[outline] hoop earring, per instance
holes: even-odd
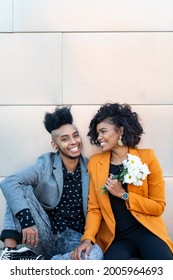
[[[122,147],[123,145],[124,147],[122,140],[122,136],[120,136],[118,140],[118,145]]]

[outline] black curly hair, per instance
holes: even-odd
[[[122,139],[123,145],[131,148],[135,148],[140,141],[141,140],[141,136],[144,132],[141,124],[140,124],[138,115],[136,112],[132,112],[131,107],[131,106],[127,104],[111,103],[107,103],[103,105],[102,105],[93,118],[90,123],[89,127],[89,131],[87,135],[90,139],[90,143],[93,145],[99,146],[98,140],[97,139],[98,135],[97,130],[97,125],[101,122],[106,120],[107,121],[111,124],[115,125],[115,129],[119,128],[123,125],[123,132]]]
[[[45,115],[44,120],[43,122],[46,129],[50,134],[53,130],[60,128],[63,125],[68,124],[72,124],[73,122],[73,118],[71,112],[70,113],[71,106],[69,106],[61,107],[57,106],[54,111],[53,113],[46,112]]]

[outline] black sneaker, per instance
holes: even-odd
[[[25,247],[23,247],[17,250],[10,249],[8,248],[4,248],[0,257],[0,260],[42,260],[43,258],[43,256],[41,255],[37,255],[32,251],[29,249]]]

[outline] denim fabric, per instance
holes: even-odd
[[[88,260],[103,260],[103,253],[101,249],[98,245],[99,244],[94,244],[92,247],[92,248],[89,253]],[[76,246],[73,245],[73,243],[71,243],[72,246],[70,251],[69,252],[69,253],[63,254],[58,254],[52,257],[51,259],[54,260],[71,260],[70,253],[73,250]],[[81,257],[82,260],[85,260],[85,254],[86,253],[82,252]],[[80,241],[79,242],[75,245],[79,245]]]
[[[79,245],[82,234],[73,230],[69,229],[59,234],[55,235],[52,232],[48,215],[46,213],[42,207],[33,193],[32,187],[28,186],[27,188],[24,188],[24,194],[26,201],[27,199],[28,206],[30,210],[38,229],[39,233],[39,244],[37,248],[30,248],[37,253],[44,255],[45,259],[58,259],[56,260],[70,259],[69,254],[75,247]],[[4,229],[10,229],[18,231],[20,234],[21,228],[18,219],[15,218],[11,210],[7,204],[4,220]],[[102,259],[103,255],[102,251],[98,245],[93,245],[89,258],[94,259]]]
[[[13,214],[11,210],[8,205],[8,203],[6,206],[4,219],[4,223],[3,228],[6,229],[15,230],[19,232],[20,234],[21,230],[20,224],[18,220]]]

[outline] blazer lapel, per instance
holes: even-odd
[[[84,214],[86,217],[87,213],[88,199],[89,182],[89,174],[87,172],[87,164],[85,162],[83,157],[81,155],[80,167],[81,165],[81,172],[82,186],[82,190],[83,204],[83,208]]]
[[[53,164],[53,173],[57,182],[57,184],[59,192],[59,198],[60,200],[63,190],[63,177],[62,164],[60,156],[56,153],[55,156]]]
[[[104,186],[104,185],[109,175],[110,157],[110,153],[108,152],[109,153],[104,153],[100,160],[97,164],[98,184],[98,193],[99,193],[98,197],[100,200],[101,204],[105,209],[107,213],[114,222],[114,217],[113,215],[111,206],[109,196],[108,194],[101,194],[100,186]]]

